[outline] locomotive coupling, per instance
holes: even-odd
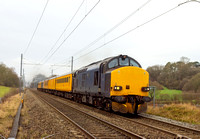
[[[141,99],[145,102],[150,102],[151,100],[151,98],[147,96],[145,96]]]
[[[127,97],[123,96],[114,96],[113,95],[112,100],[119,103],[125,103],[127,101]]]

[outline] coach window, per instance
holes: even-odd
[[[119,61],[120,66],[129,66],[129,58],[121,58],[120,56]]]
[[[130,59],[130,66],[140,67],[134,60]]]
[[[94,74],[94,85],[98,85],[98,71],[95,71]]]
[[[113,60],[109,62],[108,67],[109,68],[113,68],[117,66],[118,66],[118,59],[113,59]]]

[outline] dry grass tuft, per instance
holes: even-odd
[[[152,108],[154,107],[150,106],[149,105],[147,113],[156,115],[172,119],[179,121],[186,122],[194,124],[200,124],[200,108],[197,108],[196,106],[189,104],[171,104],[169,105],[165,105],[162,107],[158,107]]]
[[[20,103],[21,97],[22,96],[17,95],[13,95],[15,96],[12,96],[6,99],[7,100],[3,102],[5,103],[1,103],[0,106],[0,134],[7,138],[9,136],[10,130],[11,130],[13,121],[18,109]]]

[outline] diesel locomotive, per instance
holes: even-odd
[[[130,113],[135,114],[145,112],[147,109],[147,102],[152,101],[148,95],[149,89],[149,76],[148,72],[144,70],[138,62],[134,59],[126,55],[118,55],[120,56],[110,57],[103,60],[92,63],[73,72],[62,76],[52,78],[38,83],[38,90],[56,95],[74,100],[76,102],[89,104],[97,107],[105,109],[107,112],[112,110],[116,112],[126,113]]]

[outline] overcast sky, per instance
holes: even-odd
[[[97,0],[49,0],[48,4],[39,25],[29,46],[28,45],[34,32],[47,0],[0,0],[0,61],[10,67],[14,67],[16,72],[20,74],[20,56],[22,52],[24,56],[23,62],[33,64],[45,63],[42,65],[23,65],[26,79],[30,81],[34,75],[40,73],[50,77],[52,69],[54,74],[61,75],[70,71],[70,57],[74,55],[74,69],[77,69],[88,64],[104,58],[121,54],[129,55],[138,61],[145,70],[149,66],[158,65],[164,65],[168,62],[176,62],[183,56],[187,57],[192,61],[200,61],[200,3],[196,2],[187,3],[180,6],[168,13],[144,25],[144,23],[186,1],[184,0],[108,0],[100,0],[99,4]],[[136,12],[118,27],[108,33],[107,32],[127,17],[138,9]],[[110,41],[127,32],[132,29],[134,29],[129,33],[111,42]],[[69,25],[70,21],[81,4],[80,9]],[[102,36],[102,39],[92,45],[88,45]],[[68,27],[62,37],[58,39],[68,24]],[[93,8],[96,3],[98,5],[87,15],[88,12]],[[146,3],[146,5],[140,9],[138,8]],[[51,65],[66,65],[64,66],[53,66]],[[52,47],[53,49],[49,54]],[[50,57],[47,56],[48,52]],[[57,44],[53,45],[58,41]]]

